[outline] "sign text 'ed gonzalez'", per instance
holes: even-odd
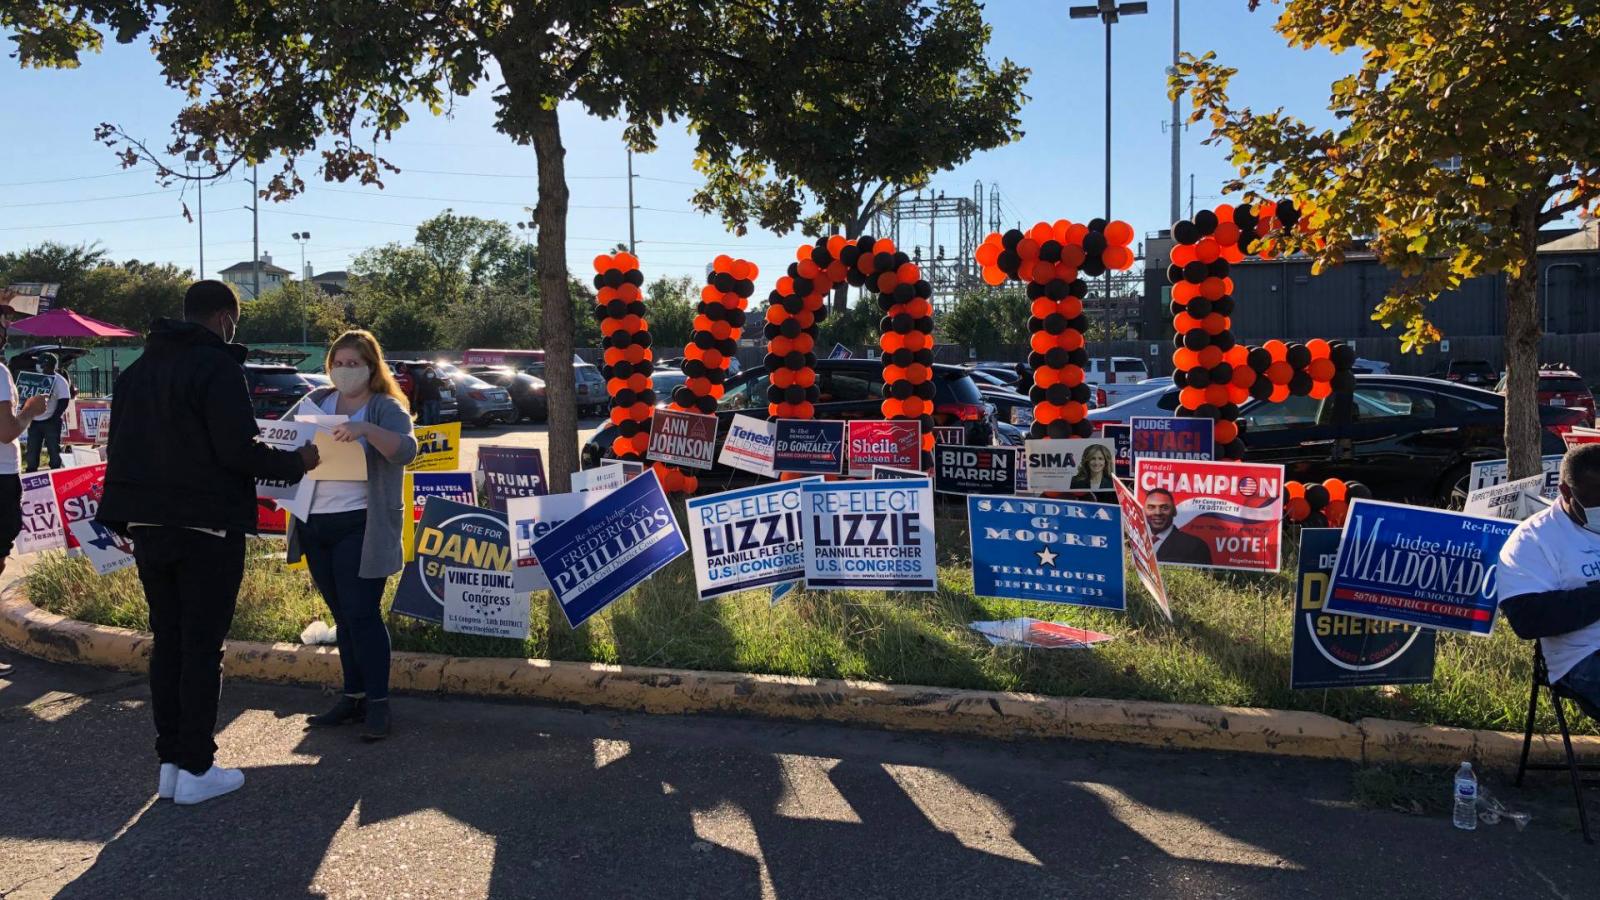
[[[805,582],[808,588],[834,589],[851,588],[933,591],[936,586],[936,566],[932,520],[933,500],[931,481],[925,478],[808,484],[803,487],[807,554]]]

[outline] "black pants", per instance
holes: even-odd
[[[194,774],[202,774],[212,766],[216,749],[214,737],[221,686],[223,644],[234,615],[244,567],[244,536],[233,532],[223,538],[180,527],[138,527],[133,529],[134,555],[148,605],[154,641],[150,664],[152,707],[157,733],[156,750],[161,763],[174,763]]]
[[[42,449],[48,449],[49,466],[53,469],[62,469],[61,446],[61,435],[62,419],[57,417],[53,419],[36,420],[30,423],[27,430],[28,440],[25,456],[25,471],[31,473],[38,469]]]
[[[20,476],[13,474],[0,474],[0,561],[5,560],[10,554],[22,528],[21,493]]]
[[[388,579],[359,577],[367,511],[359,510],[350,512],[312,515],[303,523],[296,523],[296,533],[311,577],[324,598],[334,618],[345,694],[366,696],[369,701],[387,700],[391,651],[390,639],[381,615],[381,601]]]

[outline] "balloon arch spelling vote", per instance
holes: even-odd
[[[1354,348],[1316,338],[1303,344],[1272,340],[1257,348],[1237,343],[1232,334],[1233,286],[1228,267],[1250,256],[1273,258],[1281,229],[1309,230],[1309,220],[1291,200],[1252,206],[1223,204],[1175,224],[1168,279],[1172,286],[1174,383],[1181,389],[1177,416],[1214,419],[1218,458],[1240,458],[1245,448],[1236,422],[1240,405],[1251,398],[1280,401],[1291,395],[1319,398],[1353,389]],[[881,411],[886,419],[917,420],[922,426],[923,468],[931,466],[934,414],[932,290],[915,264],[888,239],[834,237],[803,246],[767,298],[765,318],[768,418],[811,419],[820,394],[816,377],[817,327],[828,316],[828,297],[839,284],[871,288],[882,313],[879,342],[885,382]],[[1134,230],[1125,222],[1096,219],[1082,225],[1064,220],[988,235],[975,253],[987,284],[1024,281],[1031,304],[1029,366],[1034,370],[1032,438],[1089,436],[1085,303],[1087,278],[1132,267]],[[600,324],[612,421],[619,429],[610,451],[618,459],[644,460],[656,401],[652,378],[654,356],[637,257],[625,252],[595,257],[596,317]],[[736,353],[758,269],[748,261],[719,255],[706,279],[683,366],[687,379],[670,397],[673,409],[710,414],[723,394],[728,362]],[[656,463],[664,487],[673,492],[694,492],[697,477]]]

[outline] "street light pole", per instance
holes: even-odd
[[[635,177],[632,165],[632,153],[630,148],[627,152],[628,212],[629,230],[629,253],[636,256],[635,237],[635,215],[634,190],[633,186]]]
[[[1098,19],[1103,22],[1105,33],[1105,132],[1104,136],[1105,176],[1104,194],[1105,198],[1104,218],[1108,223],[1111,219],[1112,192],[1112,25],[1120,21],[1121,16],[1144,14],[1148,12],[1148,2],[1131,2],[1119,3],[1115,0],[1098,0],[1093,6],[1069,6],[1069,19]],[[1104,274],[1105,280],[1103,306],[1107,309],[1111,307],[1112,273],[1108,268]],[[1105,362],[1108,372],[1102,377],[1109,377],[1112,363],[1108,357]]]
[[[300,303],[302,307],[302,345],[308,343],[308,323],[309,311],[305,293],[308,282],[305,260],[305,246],[311,237],[310,231],[293,233],[292,238],[300,244]]]
[[[198,245],[199,267],[198,280],[205,280],[204,250],[204,217],[203,190],[204,178],[197,176],[196,183],[198,194]],[[199,150],[190,150],[185,155],[186,161],[196,164],[198,171],[200,160]]]
[[[253,276],[252,299],[260,299],[260,266],[259,233],[257,167],[253,164],[251,168],[252,200],[252,243],[253,253],[252,268]]]
[[[1180,220],[1181,216],[1181,144],[1180,99],[1175,95],[1172,100],[1171,137],[1171,188],[1169,225]],[[1173,0],[1172,45],[1172,63],[1168,75],[1176,75],[1180,54],[1180,19],[1181,0]]]

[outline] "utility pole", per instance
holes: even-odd
[[[1181,211],[1181,143],[1180,100],[1175,95],[1172,100],[1171,138],[1171,171],[1170,224],[1179,220]],[[1172,65],[1168,75],[1176,75],[1180,54],[1180,16],[1181,0],[1173,0],[1172,45]]]
[[[196,182],[198,194],[198,228],[199,232],[198,249],[199,263],[198,280],[205,280],[204,247],[204,216],[203,191],[204,177],[198,177],[200,158],[199,150],[190,150],[185,155],[186,161],[197,164],[197,173]]]
[[[261,296],[260,285],[259,219],[258,214],[259,193],[257,183],[257,166],[253,164],[251,177],[252,193],[252,244],[253,294],[252,299],[257,299]]]
[[[627,152],[627,179],[628,191],[629,253],[636,256],[635,225],[634,181],[636,177],[633,172],[631,147]]]

